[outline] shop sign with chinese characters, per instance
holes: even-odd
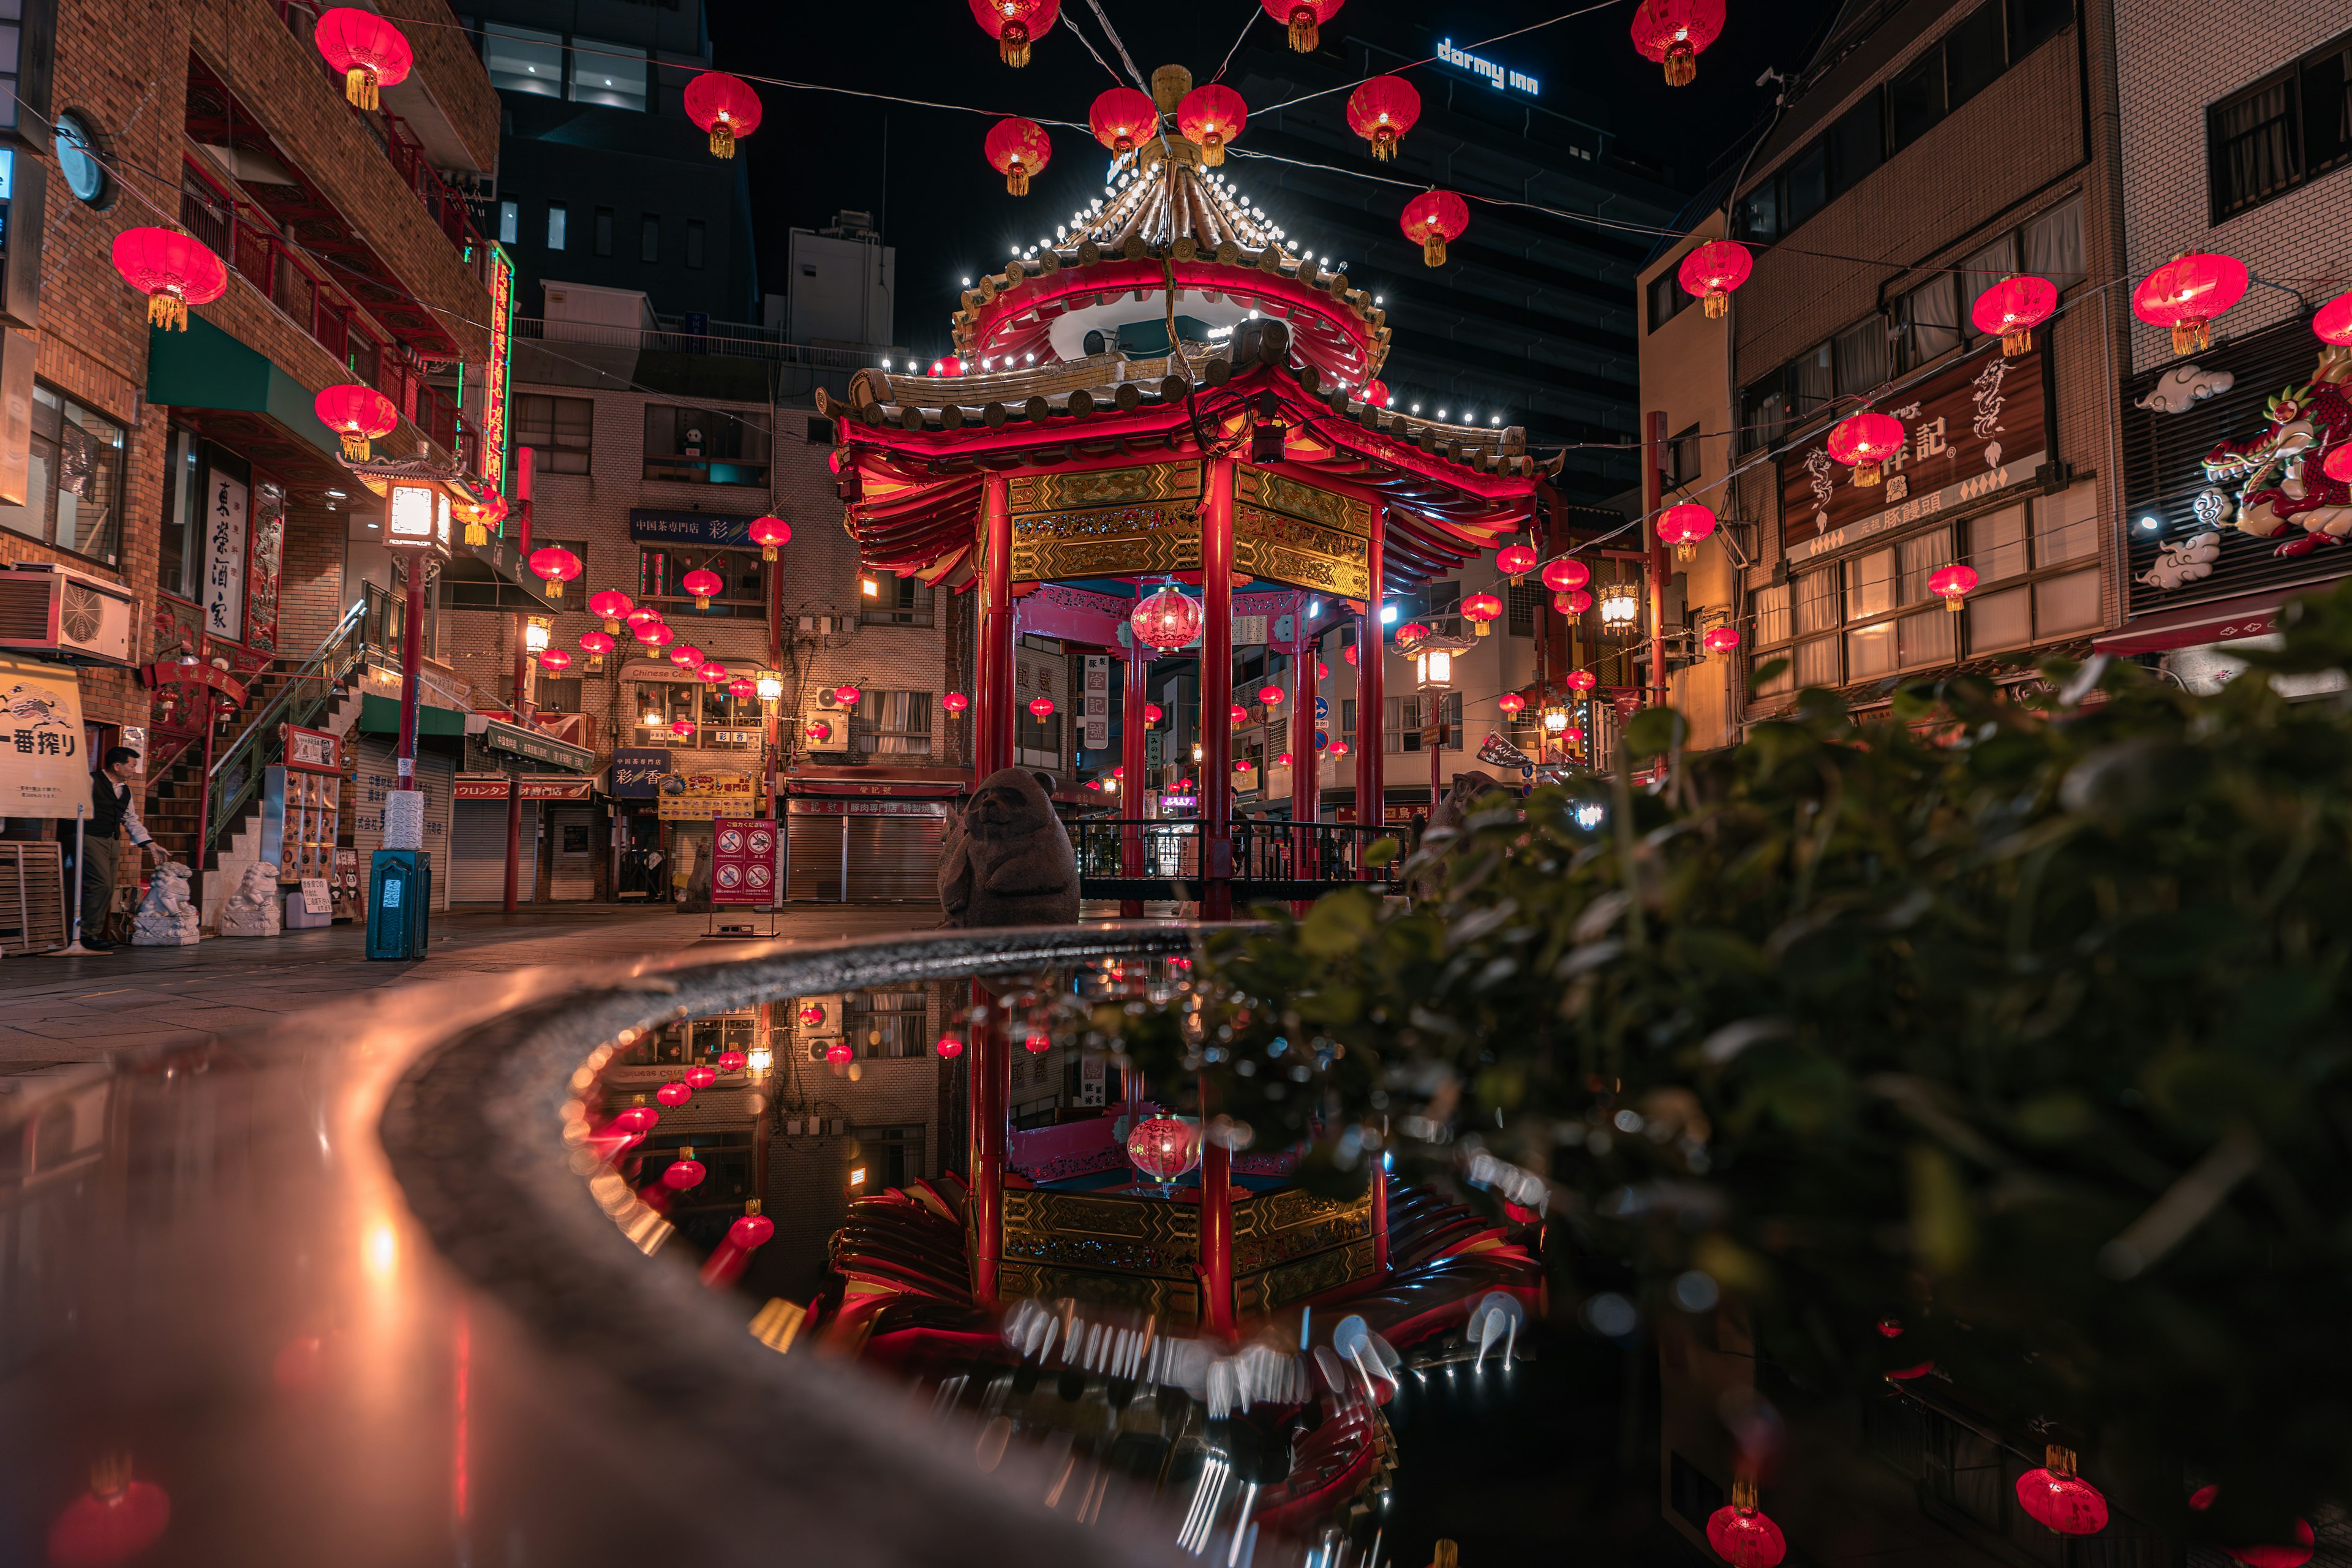
[[[724,817],[748,817],[756,806],[759,782],[749,773],[684,773],[667,775],[658,785],[657,815],[660,821],[712,821]]]
[[[92,793],[77,673],[69,668],[30,660],[0,658],[0,816],[70,819],[91,804]]]
[[[1780,457],[1782,542],[1790,558],[1802,559],[1921,520],[2027,477],[2043,462],[2047,444],[2042,351],[2007,360],[1990,347],[1902,395],[1881,410],[1903,421],[1908,439],[1883,468],[1881,484],[1854,485],[1853,470],[1829,458],[1825,446],[1831,425]]]

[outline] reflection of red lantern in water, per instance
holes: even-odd
[[[168,1497],[160,1487],[132,1479],[128,1455],[108,1457],[93,1467],[90,1490],[66,1509],[51,1525],[47,1538],[48,1560],[61,1568],[93,1568],[125,1562],[152,1545],[167,1528],[172,1512]]]
[[[843,1064],[852,1060],[854,1053],[851,1047],[845,1041],[835,1041],[826,1048],[825,1060],[830,1064]]]
[[[707,1169],[703,1163],[696,1159],[691,1146],[681,1146],[678,1157],[661,1173],[660,1180],[664,1185],[673,1191],[682,1192],[700,1184],[706,1178]]]
[[[1126,1143],[1130,1164],[1164,1185],[1174,1182],[1198,1163],[1200,1150],[1198,1131],[1192,1125],[1174,1118],[1156,1117],[1140,1122],[1131,1131]]]
[[[716,1083],[718,1075],[715,1069],[707,1066],[697,1066],[688,1069],[684,1076],[685,1080],[690,1088],[698,1090],[709,1089]]]
[[[2302,1568],[2315,1553],[2315,1536],[2308,1521],[2299,1518],[2295,1521],[2294,1544],[2223,1548],[2228,1556],[2250,1568]],[[2189,1509],[2200,1512],[2209,1510],[2220,1494],[2218,1486],[2210,1485],[2197,1489],[2188,1500]]]
[[[670,1082],[663,1085],[656,1090],[656,1099],[666,1107],[675,1108],[685,1104],[691,1099],[692,1089],[684,1082]]]
[[[1715,1511],[1708,1521],[1705,1531],[1710,1546],[1735,1568],[1774,1568],[1786,1555],[1785,1537],[1776,1523],[1758,1509],[1755,1480],[1741,1478],[1734,1482],[1731,1503]]]
[[[611,1124],[625,1132],[635,1134],[643,1134],[650,1131],[660,1121],[660,1112],[648,1106],[634,1106],[625,1109],[614,1117]]]
[[[2105,1528],[2110,1511],[2103,1494],[2075,1473],[2076,1460],[2073,1450],[2053,1445],[2045,1447],[2046,1468],[2028,1471],[2018,1479],[2015,1489],[2020,1505],[2033,1519],[2055,1532],[2074,1535],[2095,1534]]]

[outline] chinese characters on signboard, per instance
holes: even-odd
[[[657,795],[659,780],[672,770],[671,752],[666,748],[619,748],[614,751],[609,776],[609,795],[617,799],[653,799]]]
[[[242,641],[248,513],[248,489],[245,483],[216,468],[208,471],[205,511],[205,557],[203,591],[207,631],[211,636],[233,641]]]
[[[1084,659],[1081,712],[1084,726],[1080,745],[1085,749],[1098,751],[1108,748],[1109,741],[1108,657],[1101,655],[1087,655]]]
[[[506,449],[509,398],[511,323],[513,310],[513,266],[502,247],[490,247],[490,351],[484,384],[480,470],[488,492],[502,493],[505,488]],[[504,521],[490,525],[502,537],[506,531]]]

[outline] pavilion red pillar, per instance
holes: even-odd
[[[1292,773],[1293,876],[1300,880],[1320,877],[1321,868],[1315,859],[1316,833],[1312,826],[1319,815],[1319,759],[1315,747],[1318,645],[1307,631],[1306,597],[1298,599],[1297,631],[1294,638],[1291,731]],[[1307,905],[1294,902],[1294,912],[1304,914]]]
[[[1200,664],[1202,873],[1201,918],[1211,921],[1232,918],[1232,610],[1234,552],[1234,461],[1230,458],[1215,458],[1208,465],[1208,489],[1202,513],[1202,557],[1204,622]]]
[[[1001,473],[983,475],[980,637],[976,711],[974,783],[1013,764],[1014,753],[1013,643],[1014,609],[1011,589],[1011,525],[1007,481]]]
[[[1145,791],[1148,685],[1151,649],[1129,628],[1123,694],[1119,816],[1131,824],[1121,831],[1121,876],[1132,878],[1143,875],[1144,846],[1139,822]],[[1144,912],[1142,900],[1127,900],[1120,904],[1122,918],[1140,918]]]
[[[1382,528],[1374,528],[1367,556],[1369,581],[1365,609],[1358,622],[1357,698],[1358,706],[1356,821],[1360,826],[1381,826],[1384,823],[1383,735],[1382,731],[1384,646],[1381,607],[1385,586]]]
[[[968,1212],[974,1302],[992,1305],[997,1298],[999,1268],[1003,1248],[1003,1190],[1010,1087],[1010,1039],[992,991],[975,979],[971,993],[974,1012],[986,1008],[986,1020],[971,1027],[969,1054],[971,1090]]]
[[[1235,1333],[1233,1258],[1234,1226],[1230,1174],[1231,1151],[1213,1138],[1204,1139],[1201,1169],[1200,1243],[1202,1302],[1202,1324],[1207,1333],[1229,1339]],[[1207,1126],[1207,1106],[1203,1102],[1203,1127]]]

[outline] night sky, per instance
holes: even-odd
[[[1108,156],[1080,132],[1054,129],[1055,160],[1024,199],[1010,198],[980,151],[992,117],[762,86],[766,119],[747,149],[761,265],[769,273],[782,266],[786,228],[824,226],[840,208],[875,210],[898,256],[897,342],[923,355],[943,352],[960,279],[1002,259],[1015,240],[1030,244],[1099,188]],[[1112,82],[1061,23],[1038,41],[1027,68],[1007,69],[961,0],[775,5],[772,0],[709,0],[715,60],[720,68],[966,105],[999,113],[1083,122],[1090,100]],[[1768,66],[1793,74],[1807,59],[1834,7],[1832,0],[1732,0],[1725,35],[1701,57],[1696,84],[1675,90],[1629,41],[1633,0],[1484,48],[1483,57],[1541,78],[1545,106],[1599,125],[1677,166],[1685,188],[1696,188],[1769,108],[1771,89],[1751,85]],[[1171,61],[1209,80],[1250,15],[1252,44],[1279,44],[1283,30],[1252,0],[1197,0],[1180,5],[1105,0],[1105,7],[1143,75]],[[1530,5],[1350,0],[1324,30],[1327,42],[1351,32],[1411,58],[1428,55],[1440,36],[1460,47],[1551,16],[1563,0]],[[1066,0],[1065,7],[1117,67],[1086,0]]]

